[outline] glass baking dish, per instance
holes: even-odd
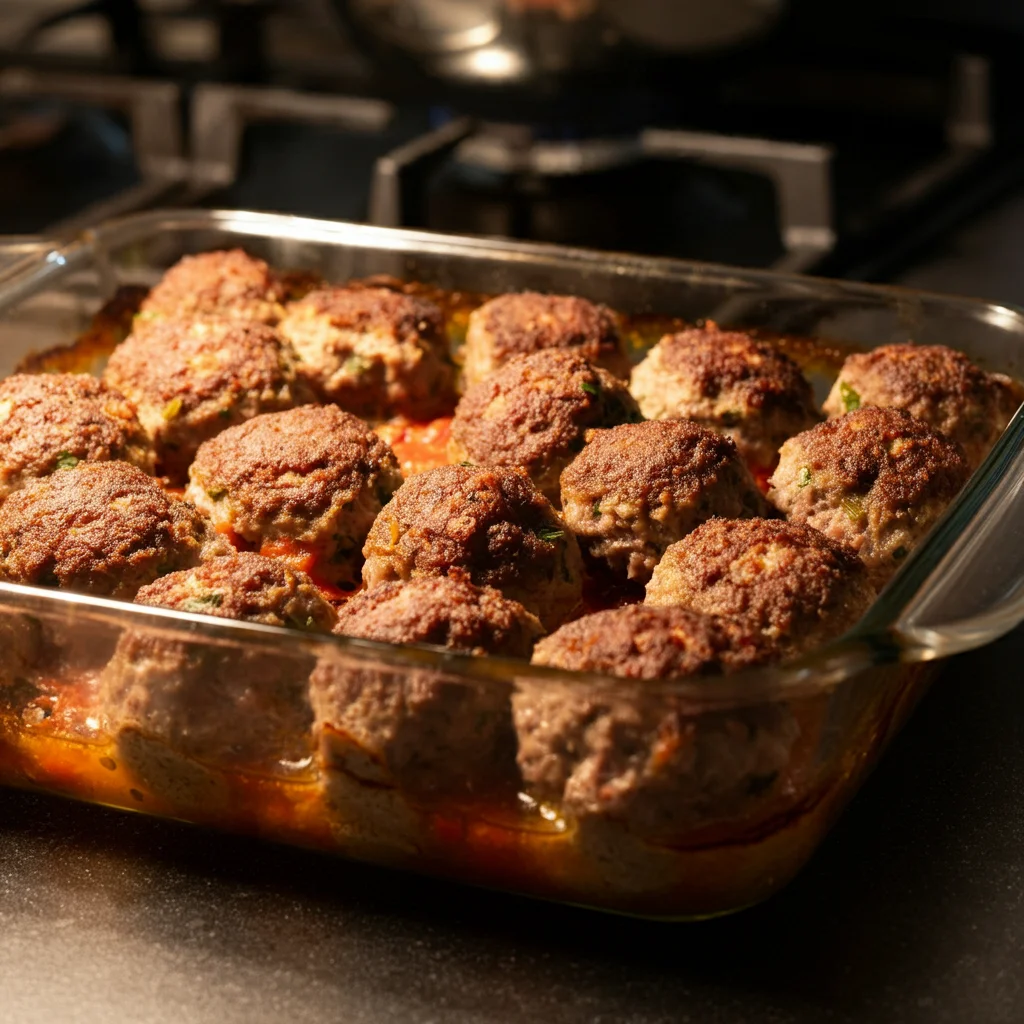
[[[524,663],[303,633],[0,583],[0,781],[559,901],[660,918],[695,918],[732,911],[766,898],[797,874],[926,688],[937,659],[987,643],[1024,620],[1024,415],[1018,414],[962,494],[852,633],[793,664],[726,677],[645,683],[534,668]],[[579,294],[632,314],[673,316],[863,347],[908,340],[958,347],[985,368],[1024,377],[1024,313],[968,299],[680,262],[231,211],[174,211],[136,214],[0,267],[0,375],[10,373],[27,353],[68,342],[121,284],[150,284],[186,253],[239,245],[283,269],[316,271],[331,281],[382,274],[475,293],[533,289]],[[618,801],[564,803],[524,786],[516,770],[517,725],[543,715],[568,721],[564,753],[572,754],[587,728],[609,727],[589,737],[595,761],[625,763]],[[656,780],[630,777],[630,753],[615,743],[632,743],[665,759]],[[113,697],[132,687],[160,713],[139,717]]]

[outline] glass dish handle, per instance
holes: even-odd
[[[1024,408],[1020,409],[980,469],[977,489],[956,501],[935,531],[943,535],[931,564],[909,565],[907,576],[894,582],[911,593],[893,628],[896,640],[911,658],[943,657],[976,648],[995,640],[1024,622],[1024,461],[1018,457],[1024,443]]]

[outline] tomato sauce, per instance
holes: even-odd
[[[411,421],[403,417],[397,417],[380,424],[375,429],[378,435],[389,444],[398,459],[404,478],[448,464],[447,448],[451,430],[452,416],[446,416],[425,422]]]

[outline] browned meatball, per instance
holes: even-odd
[[[767,505],[733,441],[684,419],[629,424],[592,432],[586,446],[561,476],[563,516],[589,555],[606,562],[615,574],[646,583],[666,548],[712,516],[741,518],[766,514]]]
[[[527,792],[538,802],[552,804],[580,823],[615,822],[640,838],[670,841],[697,824],[746,812],[756,803],[772,796],[799,730],[789,709],[778,703],[717,713],[698,712],[682,698],[649,685],[652,680],[685,677],[714,677],[770,660],[773,648],[742,623],[677,608],[655,608],[635,605],[593,614],[564,626],[536,646],[533,661],[537,666],[619,675],[635,682],[599,690],[556,680],[520,682],[512,702],[519,744],[518,761]]]
[[[282,316],[287,288],[275,272],[262,260],[249,256],[241,248],[186,256],[168,270],[142,303],[136,321],[135,332],[146,331],[149,325],[163,318],[187,318],[214,315],[273,324]]]
[[[824,405],[824,411],[832,419],[863,406],[893,407],[903,409],[962,446],[972,470],[980,463],[1008,423],[1024,397],[1020,384],[1003,375],[987,373],[976,366],[963,354],[943,346],[923,346],[895,344],[848,356]]]
[[[443,676],[428,670],[359,668],[351,658],[341,662],[325,655],[310,679],[322,764],[370,785],[395,787],[414,799],[468,796],[515,779],[514,746],[508,687],[495,681],[476,682]],[[441,576],[380,585],[355,597],[342,608],[336,633],[383,642],[430,644],[469,654],[527,658],[542,630],[539,621],[516,602],[504,598],[498,591]]]
[[[221,795],[218,779],[192,762],[216,768],[254,768],[265,774],[286,775],[310,756],[312,713],[308,697],[308,679],[314,664],[313,656],[302,648],[256,646],[244,636],[237,644],[181,641],[137,628],[125,632],[101,679],[100,696],[119,746],[120,758],[148,788],[184,803],[217,802]],[[336,616],[309,578],[276,561],[249,552],[213,560],[193,569],[168,575],[139,592],[136,603],[254,623],[325,632],[333,627]]]
[[[492,655],[510,658],[528,658],[543,629],[538,619],[517,602],[509,599],[492,587],[479,587],[464,580],[441,576],[427,576],[409,580],[385,582],[356,595],[341,608],[336,629],[337,634],[396,644],[428,644],[479,656]]]
[[[905,557],[929,531],[969,477],[971,471],[959,445],[902,410],[869,406],[826,422],[788,441],[783,447],[780,462],[772,478],[769,499],[793,521],[807,524],[856,551],[879,587],[893,575]]]
[[[605,370],[593,366],[575,349],[549,349],[524,356],[515,357],[485,380],[470,388],[460,401],[452,423],[449,456],[453,462],[468,461],[476,465],[522,467],[545,496],[557,505],[560,501],[559,477],[566,466],[583,447],[585,430],[640,420],[640,412],[624,383]]]
[[[190,483],[185,495],[222,531],[229,530],[265,551],[282,541],[293,541],[315,560],[315,576],[335,584],[356,583],[362,564],[362,547],[376,515],[403,481],[393,451],[361,420],[333,406],[308,406],[276,413],[268,413],[228,429],[201,445],[190,469]]]
[[[810,650],[845,632],[860,618],[872,601],[875,591],[853,554],[810,527],[776,520],[757,519],[737,520],[712,519],[666,550],[647,587],[647,606],[679,605],[704,613],[735,617],[744,621],[783,657],[792,657]]]
[[[784,354],[742,332],[723,331],[711,323],[664,337],[633,371],[630,389],[647,419],[689,419],[734,439],[743,457],[757,466],[771,468],[783,441],[818,422],[812,390],[796,363]]]
[[[59,469],[72,468],[80,462],[126,461],[149,473],[154,471],[154,455],[147,436],[132,407],[121,394],[95,378],[86,375],[58,374],[23,375],[10,376],[0,383],[0,501],[31,479],[46,476]]]
[[[158,469],[176,482],[183,482],[199,444],[228,427],[261,414],[311,402],[314,396],[296,376],[294,353],[272,327],[220,318],[199,320],[168,319],[153,324],[143,336],[134,333],[111,356],[104,379],[125,394],[135,407],[156,448]]]
[[[608,308],[577,297],[524,292],[502,295],[487,302],[470,315],[464,350],[464,376],[467,387],[479,383],[513,357],[553,348],[572,348],[585,358],[621,377],[628,376],[629,364],[624,352],[615,314]]]
[[[453,401],[454,369],[449,357],[441,310],[433,302],[386,288],[357,286],[317,290],[290,305],[279,329],[301,357],[300,370],[322,398],[356,414],[379,420],[397,413],[424,420],[449,410]]]
[[[581,598],[582,563],[577,541],[553,508],[523,473],[517,470],[446,466],[409,478],[376,518],[364,548],[363,580],[371,587],[384,581],[446,575],[466,579],[481,586],[492,586],[536,614],[548,629],[569,617]]]
[[[154,480],[135,467],[123,462],[86,463],[28,483],[0,505],[0,580],[53,587],[130,600],[141,587],[170,572],[197,564],[203,557],[227,552],[230,546],[215,536],[193,505],[168,496]]]
[[[139,604],[305,631],[330,632],[337,622],[336,613],[306,574],[292,569],[281,561],[246,552],[233,552],[227,556],[215,558],[189,569],[168,574],[140,590],[134,601]]]

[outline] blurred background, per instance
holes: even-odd
[[[1024,109],[1021,105],[1024,5],[1008,0],[715,0],[325,0],[5,0],[0,6],[0,234],[68,233],[109,214],[169,203],[233,206],[883,280],[900,280],[1008,300],[1024,299],[1008,257],[1024,223],[1016,194],[1024,182]]]

